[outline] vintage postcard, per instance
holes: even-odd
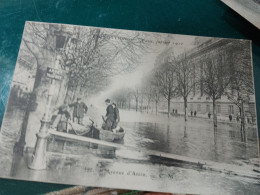
[[[135,31],[35,22],[26,22],[8,101],[0,133],[0,177],[33,181],[127,189],[196,194],[257,194],[260,190],[260,179],[257,122],[253,77],[251,41],[243,40],[202,37]]]
[[[260,29],[260,0],[220,0],[230,7],[239,14],[255,26],[259,29]]]

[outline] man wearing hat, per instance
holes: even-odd
[[[78,124],[82,124],[82,120],[84,116],[85,113],[87,113],[88,108],[85,103],[80,100],[82,99],[78,97],[76,102],[73,103],[69,105],[69,107],[73,107],[73,122],[75,122],[75,117],[77,120]]]
[[[114,113],[114,109],[111,103],[111,100],[110,99],[106,99],[105,102],[107,106],[106,110],[106,114],[107,115],[103,116],[104,124],[102,126],[103,129],[106,130],[110,130],[110,131],[112,130],[112,126],[115,120]]]
[[[51,123],[51,128],[56,128],[57,130],[58,131],[63,132],[67,132],[67,127],[68,119],[69,121],[71,117],[70,114],[67,109],[67,105],[65,104],[64,104],[59,107],[55,109],[54,110],[54,111],[58,110],[58,112],[52,124]]]
[[[114,109],[114,123],[113,121],[112,129],[116,129],[118,124],[120,121],[119,109],[118,108],[115,102],[113,102],[112,105]]]
[[[69,112],[67,110],[67,105],[65,104],[61,106],[58,108],[59,112],[58,110],[58,115],[60,115],[60,120],[57,126],[57,131],[66,132],[67,132],[67,125],[68,121],[71,117]]]

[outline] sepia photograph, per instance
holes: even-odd
[[[53,183],[177,193],[202,194],[257,194],[260,190],[260,175],[259,148],[251,44],[250,40],[217,38],[135,31],[27,21],[25,25],[23,35],[0,133],[0,177],[13,179]]]
[[[260,29],[260,0],[220,0],[227,5],[243,17],[256,27],[259,29]]]

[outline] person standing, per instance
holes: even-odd
[[[69,104],[69,107],[73,107],[73,122],[75,122],[75,117],[77,120],[77,122],[78,124],[82,124],[82,119],[83,121],[84,114],[86,114],[88,110],[88,108],[85,103],[81,101],[81,98],[77,98],[77,101],[71,104]]]
[[[229,118],[230,123],[232,120],[232,115],[230,113]]]
[[[106,110],[106,114],[107,115],[103,116],[102,117],[104,121],[104,125],[103,123],[102,127],[104,130],[108,130],[110,131],[112,130],[112,126],[115,120],[114,108],[111,103],[111,100],[110,99],[106,99],[105,102],[107,106]]]
[[[209,111],[208,116],[209,120],[211,117],[211,113]]]
[[[116,129],[118,124],[120,121],[119,109],[118,108],[116,104],[117,103],[113,103],[112,105],[114,109],[114,121],[112,127],[112,129]]]
[[[55,109],[54,110],[54,111],[58,110],[58,112],[51,125],[51,128],[55,128],[58,131],[63,132],[67,132],[67,126],[68,122],[71,118],[70,114],[67,109],[67,105],[65,104],[64,104],[59,107]]]
[[[67,127],[68,121],[71,117],[70,114],[67,110],[67,106],[65,105],[63,105],[59,108],[58,115],[60,115],[60,120],[57,126],[57,131],[63,132],[67,132]]]

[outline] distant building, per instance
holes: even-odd
[[[203,87],[203,83],[199,82],[199,79],[202,75],[204,66],[209,55],[220,63],[224,63],[224,71],[228,71],[230,74],[235,68],[236,70],[236,65],[233,61],[233,55],[238,51],[236,44],[238,40],[222,39],[213,38],[186,52],[186,58],[190,60],[193,72],[193,87],[191,92],[188,98],[188,114],[192,112],[196,111],[197,115],[205,116],[206,117],[209,113],[213,114],[213,106],[211,98],[207,96],[204,92]],[[236,116],[240,115],[238,106],[233,102],[229,100],[226,96],[223,96],[215,102],[218,104],[216,105],[217,115],[221,118],[229,120],[229,115],[232,115],[233,120],[236,120]],[[244,100],[244,110],[247,122],[256,123],[256,117],[255,100],[254,95],[247,95],[246,93],[247,97],[245,102]],[[171,110],[175,109],[180,113],[184,113],[184,105],[183,98],[176,98],[171,100]],[[160,104],[160,109],[166,110],[167,108],[166,102]],[[252,64],[248,64],[249,69]],[[182,55],[177,58],[182,58]]]

